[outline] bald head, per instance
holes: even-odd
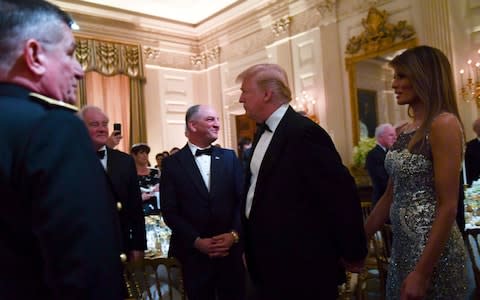
[[[186,135],[189,141],[195,145],[202,148],[207,147],[216,140],[217,140],[220,127],[220,123],[218,115],[214,109],[210,106],[206,105],[194,105],[188,109],[185,117],[186,121]]]

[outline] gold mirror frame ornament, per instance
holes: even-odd
[[[366,19],[362,19],[362,25],[365,29],[360,35],[351,37],[347,45],[345,53],[349,56],[345,59],[349,82],[350,101],[352,116],[352,129],[353,145],[358,144],[360,134],[359,131],[359,121],[358,102],[356,89],[356,63],[364,60],[394,52],[399,50],[413,47],[417,45],[417,41],[415,36],[415,32],[412,26],[408,25],[406,21],[399,21],[396,25],[387,22],[388,14],[385,10],[380,12],[376,7],[372,7],[369,11]]]

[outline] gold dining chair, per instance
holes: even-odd
[[[472,229],[466,229],[464,236],[465,241],[467,245],[468,253],[471,261],[473,272],[474,270],[474,275],[476,286],[476,299],[480,299],[480,268],[479,264],[480,256],[480,228],[474,228]]]
[[[175,258],[155,257],[153,258],[146,258],[142,261],[138,262],[129,262],[125,265],[124,272],[124,278],[126,285],[128,295],[128,299],[155,300],[186,300],[183,282],[183,277],[180,263]]]
[[[382,298],[385,299],[385,290],[389,264],[390,260],[392,244],[392,236],[391,225],[385,224],[374,236],[375,255],[376,257],[378,267],[380,282],[380,287]]]

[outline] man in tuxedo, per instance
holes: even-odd
[[[253,298],[262,300],[285,299],[336,299],[339,264],[344,264],[349,270],[360,271],[367,251],[360,204],[353,179],[342,163],[331,139],[325,130],[309,119],[295,112],[288,104],[292,97],[288,84],[286,72],[277,64],[259,64],[246,69],[236,79],[241,82],[240,102],[244,105],[247,115],[259,124],[253,145],[254,149],[246,179],[246,200],[243,206],[243,219],[245,226],[245,252],[247,267],[255,289]]]
[[[107,147],[106,144],[109,137],[108,126],[109,120],[99,107],[91,106],[85,106],[79,113],[87,128],[95,149],[102,165],[107,173],[111,183],[112,191],[118,201],[116,205],[119,212],[120,222],[123,238],[123,246],[128,255],[129,260],[139,260],[143,259],[146,242],[145,224],[142,207],[142,203],[135,164],[131,156],[123,152]]]
[[[475,120],[473,124],[473,129],[477,136],[477,137],[469,141],[466,146],[465,157],[465,166],[467,178],[467,184],[470,185],[473,181],[478,179],[480,175],[480,118]]]
[[[189,300],[244,300],[244,269],[242,259],[242,234],[240,220],[240,213],[242,186],[242,167],[233,150],[229,150],[210,145],[217,139],[220,125],[218,116],[212,107],[196,104],[188,109],[186,115],[186,135],[189,141],[180,151],[163,159],[160,183],[160,197],[162,213],[166,223],[172,230],[169,255],[177,258],[182,264],[186,291]]]
[[[118,222],[113,202],[109,201],[106,177],[96,158],[84,126],[74,114],[77,81],[83,77],[83,72],[74,55],[75,41],[70,26],[74,20],[55,5],[42,0],[31,1],[19,0],[0,0],[0,140],[0,191],[2,206],[0,210],[0,255],[1,259],[0,286],[0,299],[34,299],[57,300],[62,299],[119,300],[122,294],[122,284]]]
[[[384,164],[386,154],[396,140],[396,132],[394,128],[391,124],[386,123],[378,126],[375,130],[376,146],[368,152],[365,165],[372,182],[373,190],[372,199],[372,208],[377,203],[385,191],[389,177],[385,169]]]

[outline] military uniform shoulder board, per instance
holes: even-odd
[[[66,109],[75,112],[79,110],[76,106],[51,98],[45,96],[40,94],[34,93],[29,93],[29,96],[33,99],[44,104],[46,104],[52,107],[57,107]]]

